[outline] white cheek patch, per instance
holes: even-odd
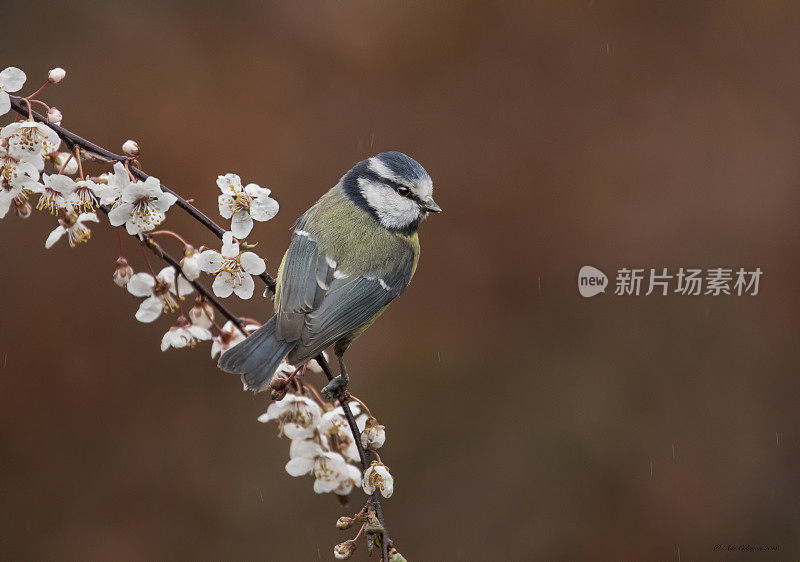
[[[420,218],[421,212],[418,204],[411,199],[401,196],[393,189],[387,185],[370,181],[364,178],[359,178],[359,187],[367,202],[375,211],[381,223],[387,228],[396,229],[406,228]]]

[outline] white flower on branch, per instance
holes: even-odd
[[[25,205],[28,194],[41,192],[42,186],[38,183],[39,173],[33,164],[15,159],[9,155],[4,147],[0,145],[0,218],[5,217],[14,201],[19,205]]]
[[[364,473],[362,487],[367,496],[372,494],[378,489],[384,498],[389,498],[393,493],[393,479],[386,466],[380,464],[376,461],[372,461],[371,465]]]
[[[91,180],[80,180],[75,182],[74,192],[68,201],[77,209],[87,212],[92,211],[97,208],[100,194],[102,193],[101,186]]]
[[[288,393],[282,400],[270,404],[266,413],[259,416],[258,421],[262,423],[267,423],[275,419],[282,433],[292,440],[303,439],[313,436],[315,429],[322,415],[322,410],[316,402],[306,397]]]
[[[9,112],[11,108],[10,99],[8,92],[16,92],[20,90],[24,84],[26,77],[25,73],[17,67],[9,67],[0,72],[0,116]]]
[[[229,321],[223,326],[220,335],[214,337],[211,350],[211,357],[214,358],[221,353],[244,341],[245,337],[232,321]],[[252,332],[260,326],[249,324],[244,327],[248,332]]]
[[[217,276],[212,285],[213,293],[219,297],[227,297],[234,293],[242,299],[251,299],[254,289],[254,282],[251,275],[258,275],[266,271],[266,265],[263,259],[254,253],[248,251],[240,252],[240,247],[232,232],[226,232],[223,236],[223,243],[221,253],[214,250],[206,250],[200,254],[199,265],[201,270]]]
[[[66,234],[70,247],[74,247],[76,244],[88,241],[91,236],[91,230],[83,223],[90,222],[99,222],[96,213],[84,213],[78,214],[71,207],[61,212],[58,220],[59,224],[48,236],[45,243],[45,247],[49,249]]]
[[[188,279],[193,281],[200,277],[201,270],[199,264],[200,253],[196,251],[194,247],[190,246],[186,246],[184,250],[184,256],[180,262],[181,268]]]
[[[133,275],[127,285],[128,291],[133,295],[139,297],[145,297],[135,315],[136,319],[144,323],[152,322],[160,316],[163,311],[169,312],[175,310],[178,306],[177,299],[189,294],[193,291],[193,286],[178,274],[177,291],[175,286],[176,272],[171,265],[161,270],[155,278],[149,273],[137,273]]]
[[[253,220],[266,221],[274,217],[280,208],[278,202],[269,197],[271,191],[252,183],[242,188],[241,180],[238,175],[230,173],[217,178],[217,184],[223,194],[218,197],[219,212],[225,219],[231,219],[231,230],[236,238],[243,239],[251,232],[253,225]]]
[[[377,450],[384,444],[386,439],[385,426],[379,424],[375,418],[369,417],[366,421],[365,427],[361,433],[360,438],[363,448],[371,450]]]
[[[210,330],[213,325],[214,314],[214,310],[210,303],[198,299],[193,307],[189,311],[188,315],[190,322],[194,325]]]
[[[139,146],[137,142],[129,139],[123,143],[122,147],[124,154],[131,157],[135,157],[139,155],[140,151]]]
[[[47,119],[49,123],[57,125],[61,124],[63,117],[62,113],[55,107],[51,107],[47,113]]]
[[[97,194],[101,205],[114,205],[119,199],[124,189],[128,187],[132,183],[127,171],[122,163],[116,162],[113,167],[113,172],[105,174],[106,178],[106,184],[100,184]]]
[[[340,454],[324,450],[320,445],[310,440],[293,440],[290,447],[290,460],[286,466],[286,472],[295,477],[311,473],[315,476],[314,489],[315,493],[324,493],[335,492],[341,495],[345,495],[351,491],[354,484],[361,480],[361,470],[346,462]]]
[[[58,174],[43,174],[42,179],[44,184],[38,201],[36,207],[39,210],[46,209],[52,214],[56,214],[61,209],[65,208],[68,202],[72,197],[75,191],[76,185],[73,179],[67,176]]]
[[[66,72],[63,68],[57,67],[50,70],[48,74],[48,81],[54,84],[58,84],[66,77]]]
[[[125,224],[128,233],[134,235],[151,230],[165,220],[165,212],[178,200],[175,195],[162,191],[159,180],[151,176],[144,181],[133,182],[129,180],[122,190],[120,197],[109,212],[109,221],[114,226]]]
[[[120,256],[117,261],[113,276],[114,283],[121,287],[126,287],[134,273],[133,269],[124,257]]]
[[[354,440],[347,420],[340,408],[340,411],[333,410],[324,414],[321,419],[318,428],[319,433],[327,442],[328,449],[341,453],[345,457],[357,463],[360,459],[357,446]]]
[[[204,341],[212,339],[212,334],[208,329],[189,323],[184,316],[179,317],[176,325],[171,327],[164,335],[161,342],[161,350],[165,351],[171,347],[176,349],[188,347],[194,347],[198,341]]]
[[[17,160],[29,162],[35,166],[38,171],[42,171],[44,167],[44,155],[57,151],[61,141],[57,134],[51,128],[44,124],[32,121],[14,122],[4,127],[0,132],[0,137],[8,139],[8,154]]]

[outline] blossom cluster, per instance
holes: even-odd
[[[280,434],[291,440],[289,453],[290,459],[286,465],[286,472],[295,477],[311,474],[314,478],[314,491],[318,493],[332,492],[338,495],[348,495],[355,486],[360,486],[368,496],[378,490],[386,499],[393,494],[393,479],[386,466],[376,461],[363,474],[356,465],[360,461],[358,449],[342,407],[333,408],[326,403],[301,394],[289,393],[279,401],[271,403],[266,412],[257,419],[261,422],[277,421]],[[377,450],[385,443],[385,428],[366,412],[358,402],[353,401],[348,404],[354,414],[362,446],[368,450]],[[275,377],[284,378],[294,369],[285,363]]]

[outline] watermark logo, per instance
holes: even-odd
[[[654,293],[664,296],[675,294],[686,296],[756,296],[759,292],[759,286],[763,271],[757,267],[751,270],[718,267],[706,269],[692,268],[681,268],[671,271],[667,268],[651,269],[623,267],[616,272],[614,295],[621,296],[648,296]],[[586,265],[581,268],[578,275],[578,290],[583,297],[591,297],[604,292],[608,284],[608,279],[604,273],[595,267]]]
[[[578,276],[578,290],[582,296],[588,298],[604,292],[608,284],[608,278],[603,272],[592,266],[586,265],[580,268]]]

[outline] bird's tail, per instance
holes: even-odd
[[[241,375],[245,390],[252,390],[256,393],[265,389],[279,365],[295,344],[288,342],[278,341],[275,334],[276,322],[274,315],[269,321],[237,345],[222,354],[217,365],[224,371]]]

